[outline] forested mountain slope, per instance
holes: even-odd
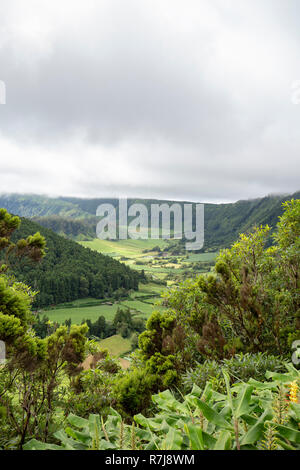
[[[300,191],[291,195],[275,195],[249,200],[239,201],[235,203],[221,204],[205,204],[205,235],[204,250],[217,250],[224,247],[229,247],[238,237],[240,233],[248,232],[256,225],[270,225],[273,229],[278,221],[278,217],[283,213],[282,203],[287,200],[300,198]],[[112,204],[118,208],[118,200],[114,199],[91,199],[69,198],[61,198],[65,201],[72,204],[91,215],[95,215],[97,207],[104,201]],[[166,201],[135,199],[128,199],[128,205],[135,203],[144,203],[148,208],[149,215],[151,204],[158,203],[160,204],[165,203],[171,204],[178,201]],[[183,209],[185,202],[179,202]]]
[[[101,198],[87,199],[62,197],[58,198],[48,198],[44,196],[11,194],[11,195],[0,195],[0,206],[15,214],[26,217],[33,218],[40,224],[62,235],[79,240],[95,238],[96,234],[96,226],[97,220],[95,216],[97,207],[104,202],[113,204],[118,209],[118,200]],[[300,191],[291,195],[278,195],[226,204],[205,204],[205,239],[204,250],[216,250],[227,247],[237,239],[239,233],[249,231],[254,225],[269,224],[273,228],[282,212],[282,202],[293,198],[300,199]],[[145,204],[148,209],[149,221],[151,204],[173,203],[177,202],[183,207],[184,202],[143,199],[128,199],[128,206],[136,202]]]
[[[247,233],[255,226],[263,225],[267,224],[274,229],[278,221],[278,217],[282,215],[283,211],[282,203],[288,200],[300,198],[300,191],[291,195],[281,196],[270,196],[251,200],[239,201],[233,204],[209,204],[205,205],[205,248],[217,248],[229,247],[238,237],[240,233]]]
[[[11,213],[22,217],[31,218],[37,216],[44,216],[59,215],[65,217],[83,218],[87,216],[87,214],[74,204],[59,198],[52,198],[40,195],[20,194],[2,194],[0,197],[0,207],[5,209]]]
[[[73,300],[90,296],[100,299],[112,295],[119,289],[129,290],[138,288],[138,283],[142,275],[110,257],[106,256],[83,247],[71,240],[66,239],[32,221],[22,218],[21,227],[13,234],[13,240],[24,238],[39,231],[46,239],[47,245],[47,253],[44,259],[37,265],[31,262],[22,260],[11,260],[12,269],[18,280],[23,281],[35,289],[40,291],[35,303],[36,306],[44,306]]]

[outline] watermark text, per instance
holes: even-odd
[[[6,355],[6,347],[4,341],[0,340],[0,365],[5,363]]]
[[[0,104],[6,104],[6,88],[5,81],[4,83],[1,79],[0,82]]]
[[[185,247],[187,251],[191,251],[202,250],[204,243],[204,205],[187,203],[182,205],[178,203],[169,204],[165,203],[159,204],[151,204],[149,208],[145,204],[139,203],[134,203],[128,207],[128,202],[125,198],[119,200],[118,207],[108,203],[104,203],[98,206],[96,213],[101,219],[97,225],[97,237],[104,240],[144,239],[185,239],[186,242]]]
[[[292,83],[291,88],[291,100],[292,104],[297,105],[299,105],[300,103],[300,80],[296,80]]]

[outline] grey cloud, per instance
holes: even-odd
[[[0,78],[7,84],[7,105],[0,107],[0,169],[3,189],[7,191],[22,177],[18,163],[26,155],[27,169],[19,186],[24,191],[74,195],[100,196],[115,193],[132,196],[178,198],[198,200],[231,199],[261,196],[270,192],[299,190],[300,106],[292,106],[290,99],[290,85],[294,79],[300,78],[300,67],[297,48],[300,39],[299,18],[300,8],[297,0],[258,0],[237,2],[232,0],[206,0],[198,1],[168,0],[164,2],[146,0],[54,1],[44,10],[42,2],[27,0],[24,12],[24,2],[17,0],[3,1],[0,22]],[[13,157],[9,170],[5,167],[7,145]],[[38,164],[40,168],[38,179],[34,170]],[[15,165],[15,174],[13,179],[11,165]]]

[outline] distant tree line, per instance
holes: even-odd
[[[90,216],[89,218],[83,219],[73,218],[69,216],[65,217],[56,215],[49,215],[51,216],[34,217],[33,220],[44,227],[50,229],[59,234],[65,236],[69,238],[84,239],[91,239],[95,238],[97,221],[97,218]]]
[[[130,337],[133,333],[140,334],[145,330],[145,321],[140,318],[133,318],[133,317],[129,309],[124,309],[118,308],[118,309],[112,322],[106,321],[105,317],[101,315],[97,320],[93,322],[89,319],[82,319],[81,324],[86,324],[88,327],[88,331],[87,336],[90,338],[104,339],[116,334],[120,334],[124,338]],[[46,315],[41,316],[37,315],[35,323],[33,324],[33,328],[37,336],[43,339],[52,334],[61,326],[58,322],[51,322]],[[70,328],[72,324],[72,319],[70,318],[64,321],[63,325]]]

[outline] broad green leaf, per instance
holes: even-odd
[[[121,417],[120,417],[116,415],[110,415],[107,417],[106,424],[105,422],[106,427],[108,427],[117,428],[122,420]]]
[[[172,427],[171,428],[165,419],[164,419],[161,424],[159,430],[160,431],[166,434],[168,433],[170,429],[174,429]]]
[[[49,444],[41,442],[35,439],[32,439],[22,446],[24,450],[63,450],[63,447],[53,444]]]
[[[300,423],[300,404],[294,403],[290,403],[290,414],[292,417],[296,422]]]
[[[150,431],[138,428],[135,431],[135,433],[141,440],[146,441],[150,441],[152,437],[152,433]]]
[[[268,379],[272,379],[273,382],[279,382],[285,384],[285,383],[289,383],[293,381],[297,378],[297,375],[293,372],[282,374],[274,372],[268,372],[270,371],[266,372],[266,378]]]
[[[193,384],[193,389],[192,387],[191,395],[193,395],[199,398],[201,398],[202,394],[202,391],[200,387],[195,384]]]
[[[151,430],[152,431],[156,431],[160,429],[161,423],[158,423],[153,420],[154,419],[146,418],[140,414],[134,416],[134,420],[137,421],[135,422],[141,426]]]
[[[91,436],[94,439],[96,439],[97,434],[99,437],[102,429],[102,428],[99,415],[92,414],[90,415],[89,416],[88,424],[89,428],[89,432]]]
[[[209,402],[212,396],[213,390],[212,391],[212,386],[210,382],[207,382],[202,395],[201,399],[207,401],[205,402]]]
[[[173,429],[175,428],[170,427],[165,439],[164,446],[165,450],[180,450],[182,445],[183,439],[182,433],[177,430]]]
[[[231,420],[232,412],[230,407],[227,403],[227,401],[223,404],[222,402],[222,407],[219,412],[221,416],[225,419],[229,421]],[[214,408],[215,410],[215,407]]]
[[[218,402],[225,401],[227,397],[227,396],[218,392],[214,391],[212,391],[212,395],[211,398],[214,402]]]
[[[91,439],[91,438],[90,434],[80,432],[69,427],[66,427],[65,430],[66,433],[71,437],[85,445],[87,445],[90,443]]]
[[[232,398],[232,394],[230,386],[230,378],[228,372],[223,367],[222,371],[225,381],[227,392],[228,403],[232,411],[233,416],[234,414],[234,410]]]
[[[80,450],[84,450],[88,447],[84,445],[69,437],[63,430],[60,430],[54,433],[54,437],[62,442],[62,444],[66,449],[68,445],[70,447],[68,448]]]
[[[99,449],[101,450],[105,450],[116,449],[116,447],[113,443],[109,442],[104,439],[101,439],[100,443],[99,444]]]
[[[252,378],[250,378],[248,382],[248,384],[253,386],[256,390],[264,390],[268,389],[273,390],[277,390],[278,386],[275,382],[260,382]]]
[[[222,430],[219,435],[217,442],[215,443],[214,450],[230,450],[232,447],[232,437],[230,432],[226,430]]]
[[[179,406],[180,407],[181,403],[177,401],[169,390],[160,393],[156,395],[152,396],[152,401],[159,406],[160,409],[167,411],[177,410]]]
[[[300,431],[294,429],[289,427],[278,424],[273,425],[282,438],[284,438],[290,441],[292,442],[290,443],[300,444]]]
[[[159,450],[160,448],[160,444],[159,439],[155,438],[156,439],[152,438],[149,443],[145,446],[144,450],[148,451],[149,450]]]
[[[88,427],[89,422],[88,421],[88,420],[81,417],[77,416],[73,414],[69,414],[67,418],[68,422],[72,425],[77,427],[80,428]]]
[[[187,425],[185,423],[184,428],[189,438],[190,442],[190,446],[191,450],[204,450],[204,444],[203,440],[202,431],[200,427],[192,424]]]
[[[234,404],[235,409],[234,413],[236,418],[238,418],[243,415],[248,413],[250,411],[251,407],[251,399],[253,388],[252,386],[246,385],[245,384],[244,388],[238,396],[237,399]]]
[[[265,421],[269,420],[273,417],[273,413],[271,409],[266,409],[264,413],[258,418],[256,422],[248,431],[241,440],[241,445],[254,444],[259,440],[260,440],[264,433],[265,427],[264,428]]]
[[[196,405],[201,411],[207,420],[212,423],[216,426],[230,430],[232,429],[232,425],[225,419],[223,417],[220,413],[216,412],[212,407],[208,405],[204,402],[196,398],[193,398],[193,401]]]
[[[91,414],[90,416],[89,414],[89,419],[88,421],[90,426],[94,427],[96,425],[101,426],[100,417],[100,416],[95,414]]]
[[[289,444],[285,441],[284,441],[279,438],[278,437],[278,441],[277,441],[279,446],[284,450],[289,450],[293,451],[298,449],[296,448],[290,444]]]
[[[253,416],[246,414],[245,413],[242,417],[242,420],[246,422],[245,423],[251,426],[254,426],[257,422],[257,418]]]
[[[134,419],[136,423],[143,427],[144,427],[148,428],[149,424],[148,423],[148,418],[145,418],[140,412],[139,414],[134,416]]]
[[[213,449],[217,440],[210,434],[204,431],[202,431],[202,435],[205,449]]]
[[[121,415],[114,409],[115,408],[110,407],[109,410],[108,415],[115,416],[119,418],[121,421],[122,419]]]

